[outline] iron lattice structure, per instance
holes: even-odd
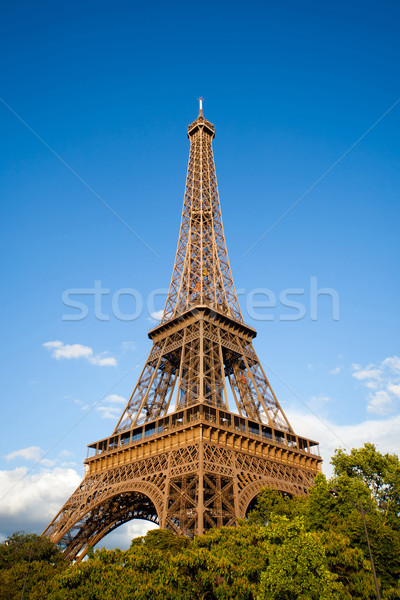
[[[199,116],[188,128],[190,153],[179,240],[169,291],[161,323],[149,332],[153,346],[133,393],[112,435],[89,446],[83,481],[43,533],[53,541],[60,544],[69,558],[82,559],[88,548],[121,524],[135,518],[150,520],[181,535],[193,536],[213,527],[234,525],[246,512],[262,487],[268,486],[293,495],[305,495],[321,465],[317,442],[296,435],[273,392],[252,345],[256,331],[244,323],[234,287],[224,236],[212,148],[215,127],[203,117],[201,100]]]

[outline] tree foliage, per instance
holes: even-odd
[[[261,584],[258,599],[263,600],[275,599],[300,600],[340,600],[344,594],[343,586],[337,582],[337,577],[330,571],[323,543],[319,535],[306,529],[304,518],[297,516],[290,520],[285,516],[279,515],[272,515],[269,525],[265,527],[266,539],[270,544],[268,564],[265,571],[261,573]]]
[[[372,443],[366,443],[361,449],[354,449],[348,454],[341,450],[337,450],[331,461],[334,467],[336,477],[347,477],[353,480],[357,480],[368,486],[376,506],[381,506],[385,513],[385,521],[389,521],[391,527],[400,529],[400,461],[398,456],[393,454],[380,454]]]
[[[68,565],[59,549],[46,538],[23,532],[16,532],[0,545],[0,600],[19,600],[23,597],[30,599],[32,592],[46,594],[48,582],[58,573],[65,569]]]

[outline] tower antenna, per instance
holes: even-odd
[[[199,97],[198,99],[199,103],[199,116],[203,116],[203,103],[204,99],[203,97]]]

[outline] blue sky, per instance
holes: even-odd
[[[80,481],[87,444],[111,433],[151,348],[146,332],[155,324],[149,313],[163,309],[162,297],[147,311],[150,292],[168,287],[176,248],[189,148],[185,127],[197,116],[197,97],[204,96],[205,116],[217,126],[214,149],[227,246],[245,320],[259,332],[254,344],[272,385],[295,430],[320,441],[326,473],[332,449],[374,441],[381,451],[399,452],[400,403],[399,316],[399,132],[400,118],[399,4],[394,2],[258,2],[144,3],[138,2],[2,3],[0,23],[1,81],[0,124],[3,143],[0,147],[2,326],[2,432],[0,454],[0,536],[21,528],[40,532]],[[102,319],[96,318],[93,295],[83,297],[89,313],[84,320],[64,320],[79,312],[62,304],[67,290],[93,288],[96,281],[110,292],[102,297]],[[138,318],[128,321],[116,318],[111,302],[127,287],[145,302]],[[142,528],[134,522],[112,535],[107,544],[123,544]],[[332,289],[339,299],[339,317],[334,319],[331,296],[313,296],[309,286]],[[304,306],[303,319],[286,320],[297,312],[279,303],[280,293]],[[132,296],[119,296],[120,313],[134,313],[138,307]],[[276,308],[254,308],[254,301],[265,302],[267,293],[276,297]]]

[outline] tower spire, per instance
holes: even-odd
[[[198,102],[199,100],[199,117],[203,117],[203,103],[204,99],[203,97],[199,97]]]
[[[243,322],[242,316],[235,290],[225,241],[212,146],[212,141],[215,136],[214,125],[202,117],[202,98],[199,98],[200,108],[199,117],[188,126],[188,135],[190,142],[190,150],[180,231],[176,256],[168,295],[163,315],[162,322],[167,321],[198,305],[205,305],[236,320]]]

